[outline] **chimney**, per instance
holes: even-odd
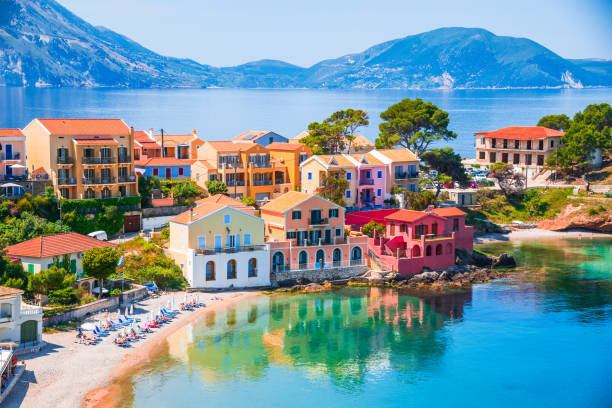
[[[193,207],[191,207],[190,210],[190,216],[189,221],[191,222],[193,219]]]
[[[196,129],[192,129],[192,133],[195,137],[197,134],[197,133]]]

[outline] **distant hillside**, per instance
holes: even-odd
[[[95,27],[76,16],[53,0],[0,0],[0,85],[11,86],[96,87],[198,87],[285,88],[298,87],[321,88],[483,88],[612,86],[612,62],[592,60],[566,60],[530,39],[497,36],[486,30],[475,28],[444,28],[379,44],[362,52],[320,62],[309,68],[303,68],[277,60],[261,60],[233,67],[219,68],[200,64],[192,60],[161,56],[124,36],[102,27]]]

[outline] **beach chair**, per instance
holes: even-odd
[[[104,332],[99,330],[97,325],[93,331],[94,334],[98,336],[107,336],[111,333],[107,332]]]

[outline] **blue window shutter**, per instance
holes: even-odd
[[[308,180],[312,180],[312,174],[310,171],[308,174]]]
[[[351,180],[352,176],[352,173],[351,172],[347,172],[346,174],[346,178],[347,180]]]

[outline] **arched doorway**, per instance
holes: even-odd
[[[215,280],[215,263],[212,261],[208,261],[206,265],[206,277],[205,275],[206,281],[211,281]]]
[[[236,261],[234,260],[229,260],[227,263],[227,279],[236,279]]]
[[[284,259],[284,255],[281,251],[277,251],[273,256],[272,261],[272,270],[275,272],[279,272],[283,270],[285,265]]]
[[[420,247],[417,245],[415,245],[412,249],[412,257],[420,257],[421,255]]]
[[[102,198],[110,198],[111,196],[111,192],[109,188],[107,187],[106,187],[102,189]]]
[[[320,249],[318,250],[317,250],[315,258],[316,264],[316,268],[322,268],[324,267],[325,259],[325,254],[324,250]]]
[[[88,188],[85,193],[85,198],[87,199],[91,199],[95,198],[95,193],[93,189],[89,188]]]
[[[351,264],[357,264],[361,263],[362,257],[362,251],[360,247],[354,247],[351,252]]]
[[[298,259],[299,268],[302,269],[307,269],[308,263],[308,255],[307,251],[303,250],[299,252]]]
[[[21,332],[20,343],[29,343],[34,342],[38,340],[37,331],[37,327],[38,323],[34,320],[28,320],[21,324]]]
[[[428,245],[426,248],[426,256],[431,256],[432,254],[432,249],[431,245]]]
[[[248,277],[257,277],[257,259],[255,258],[250,258],[248,262]]]
[[[333,250],[332,259],[334,266],[339,266],[341,265],[342,255],[340,248],[336,248]]]
[[[436,255],[442,255],[442,251],[443,249],[441,244],[438,244],[435,251]]]

